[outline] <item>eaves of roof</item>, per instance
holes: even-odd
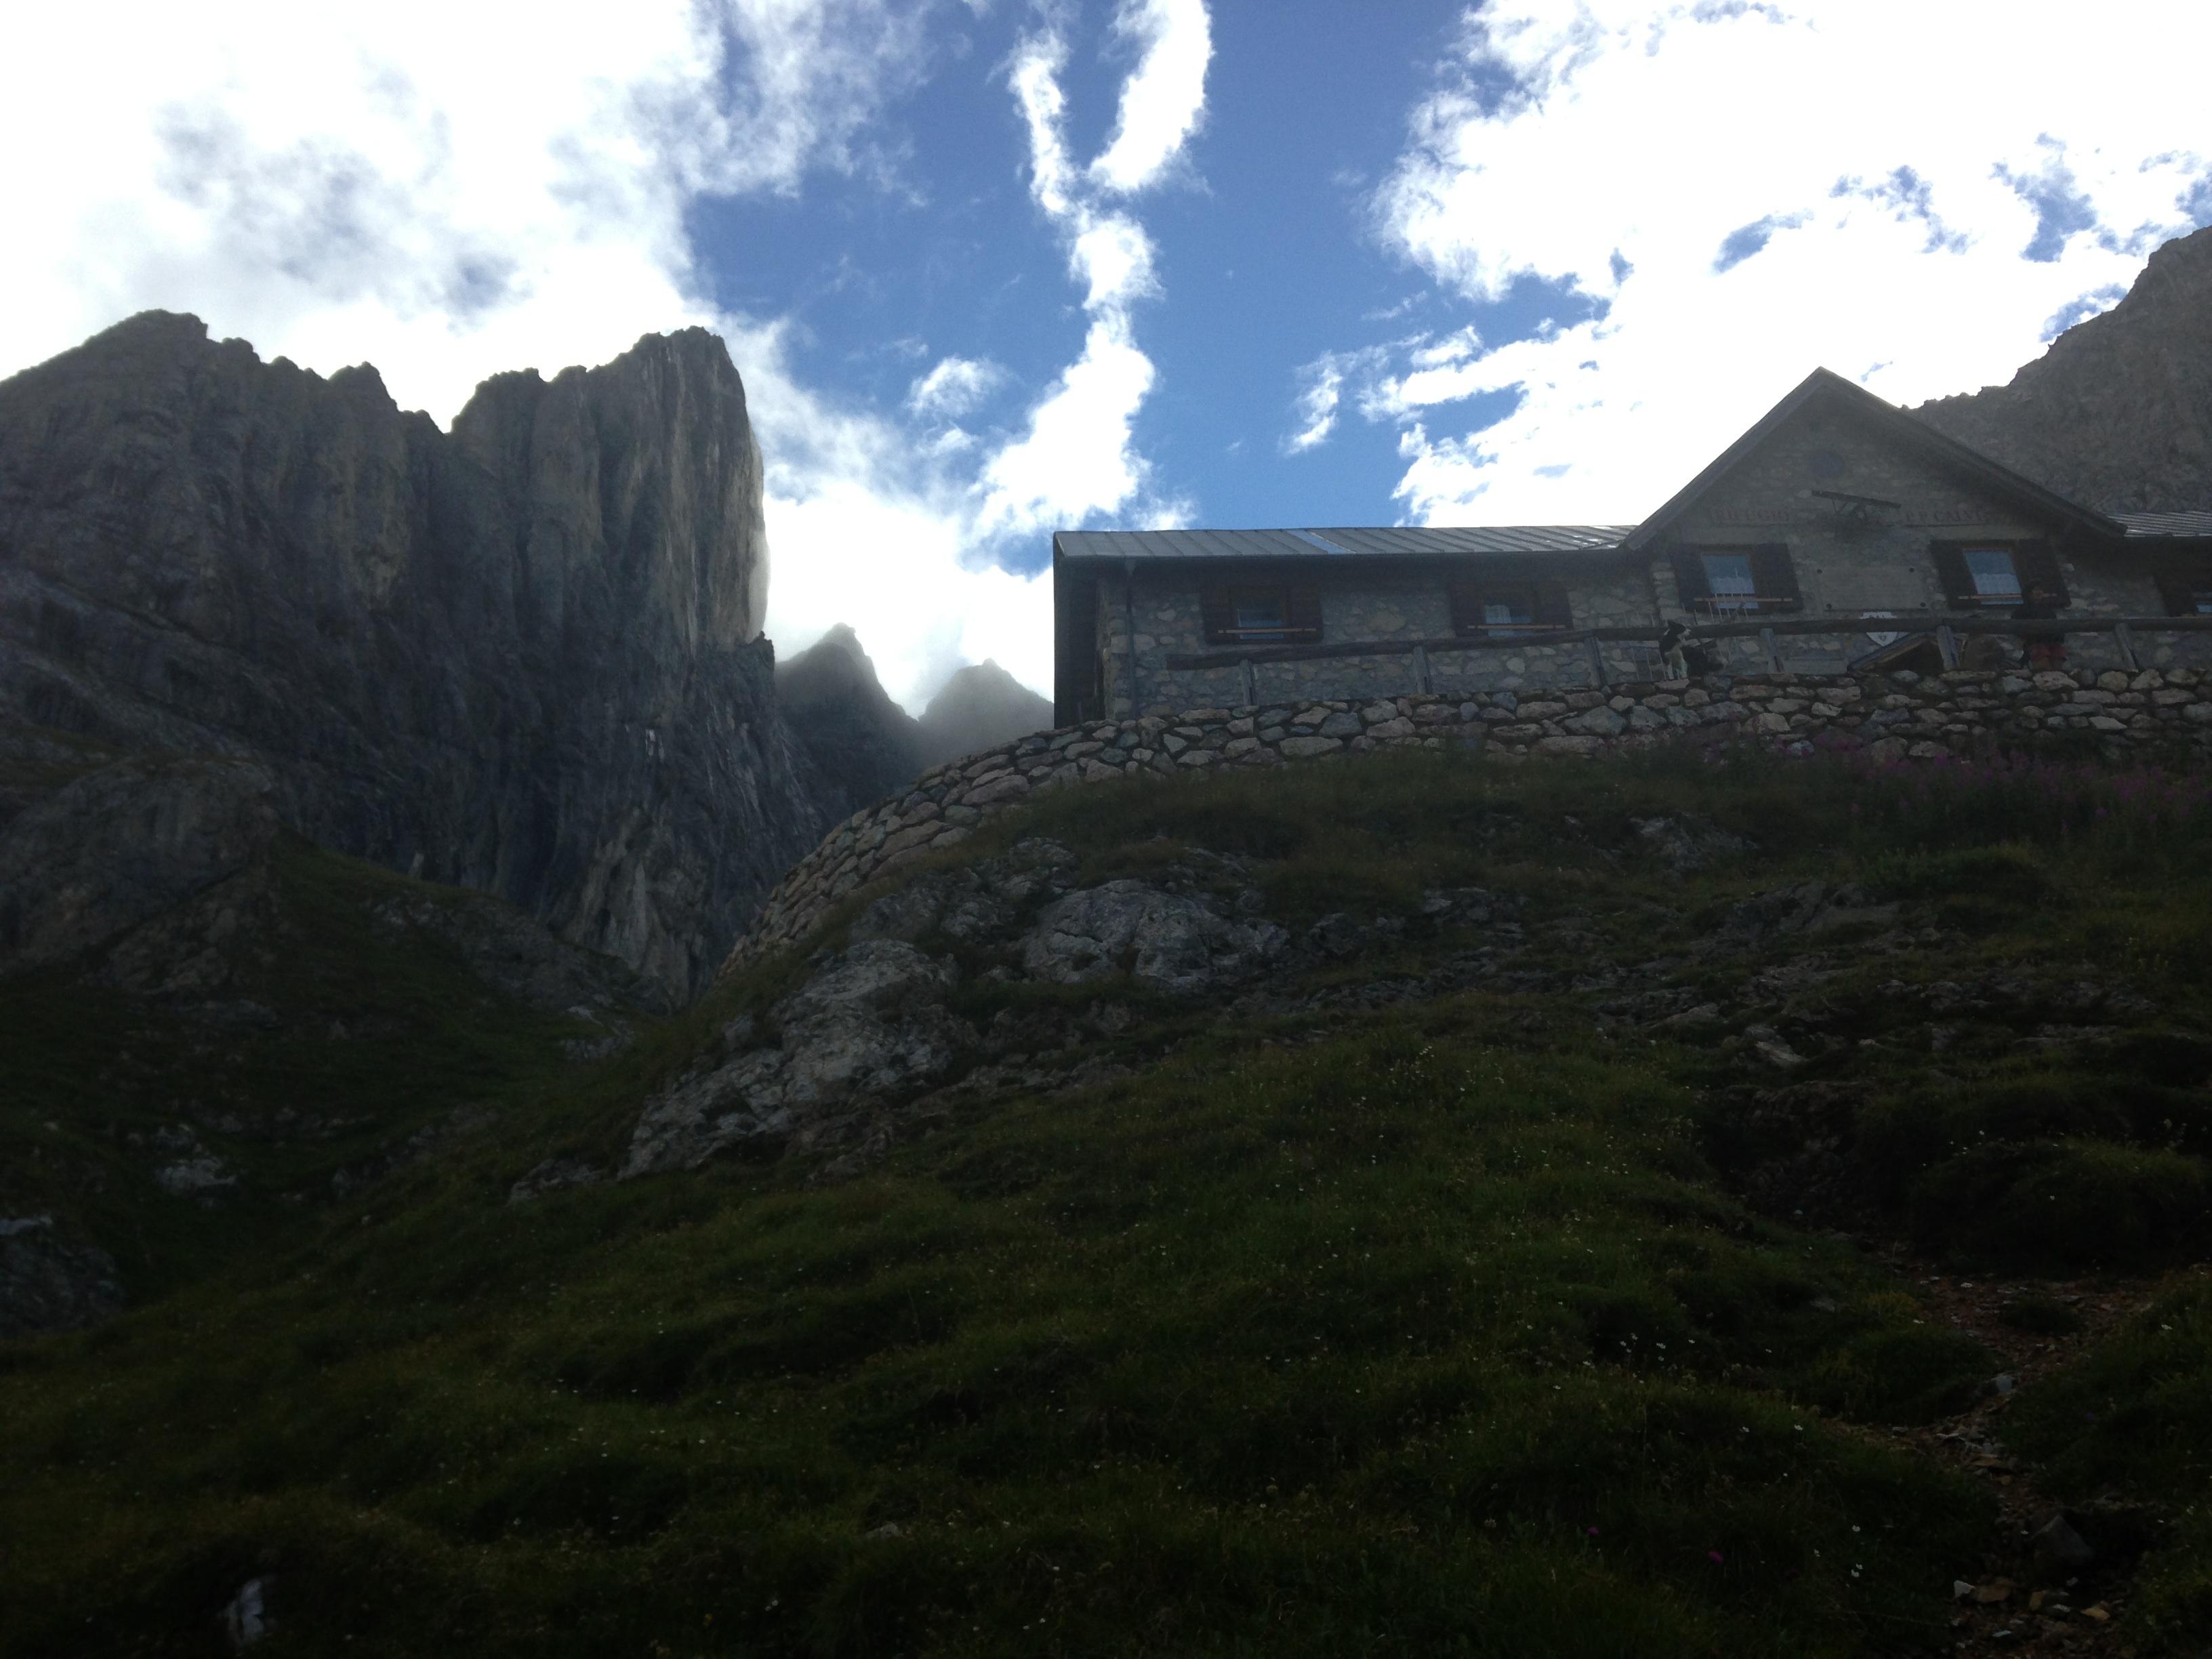
[[[2212,539],[2212,510],[2175,513],[2124,514],[2114,515],[2119,524],[2124,526],[2129,540],[2162,539],[2180,540]]]
[[[1053,537],[1055,558],[1073,561],[1181,561],[1351,559],[1450,559],[1488,556],[1606,556],[1618,554],[1626,526],[1387,526],[1231,530],[1062,531]]]
[[[1869,419],[1911,448],[2047,518],[2065,521],[2104,538],[2118,538],[2124,533],[2119,521],[2078,504],[1924,424],[1853,382],[1822,368],[1814,370],[1675,495],[1623,538],[1624,551],[1647,551],[1656,547],[1700,499],[1720,483],[1784,422],[1815,398],[1827,398]]]

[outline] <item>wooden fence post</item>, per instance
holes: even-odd
[[[1936,642],[1943,667],[1947,670],[1955,670],[1960,663],[1957,637],[1950,624],[1947,622],[1939,623],[1935,631]]]
[[[2119,621],[2113,626],[2112,632],[2119,657],[2124,667],[2130,672],[2138,672],[2139,664],[2132,646],[2131,632],[2126,621]]]

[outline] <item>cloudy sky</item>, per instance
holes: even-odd
[[[176,308],[319,371],[372,361],[400,400],[447,422],[487,374],[604,362],[647,331],[702,322],[728,340],[769,460],[772,634],[787,653],[839,620],[855,625],[890,691],[916,708],[956,664],[988,657],[1048,687],[1049,534],[1058,527],[1616,521],[1640,518],[1816,363],[1902,404],[2005,380],[2060,328],[2117,300],[2160,241],[2212,221],[2212,7],[2152,0],[697,0],[129,3],[21,9],[0,63],[7,258],[0,262],[0,374],[39,361],[140,308]]]

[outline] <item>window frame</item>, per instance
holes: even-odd
[[[1561,580],[1512,569],[1455,576],[1447,582],[1447,604],[1455,640],[1511,639],[1559,636],[1575,630],[1571,593]],[[1491,623],[1486,614],[1494,603],[1511,606],[1516,600],[1530,619],[1524,623]]]
[[[1207,645],[1248,647],[1316,643],[1324,636],[1318,586],[1285,576],[1263,575],[1257,579],[1240,574],[1241,579],[1210,581],[1201,585],[1199,596],[1203,639]],[[1241,628],[1237,622],[1239,598],[1264,595],[1282,621],[1279,625],[1262,628]]]
[[[1738,620],[1802,610],[1805,601],[1795,572],[1794,554],[1787,541],[1753,544],[1690,544],[1678,546],[1673,556],[1679,606],[1694,617],[1708,621]],[[1706,561],[1713,556],[1745,560],[1752,586],[1751,592],[1722,594],[1715,591],[1712,571]]]
[[[1973,605],[1988,608],[2011,608],[2027,602],[2030,591],[2029,580],[2022,570],[2017,550],[2008,543],[1962,543],[1957,547],[1972,590],[1960,596]],[[2002,555],[2006,561],[2012,583],[2010,592],[1990,592],[1982,588],[1983,574],[1974,568],[1976,556]]]
[[[1972,613],[2006,612],[2029,602],[2030,592],[2039,586],[2053,594],[2058,610],[2071,606],[2071,595],[2054,549],[2041,537],[1950,537],[1934,539],[1929,546],[1947,609]],[[1976,551],[2001,551],[2008,554],[2020,589],[2016,595],[1983,595],[1975,592],[1968,555]]]
[[[1480,584],[1472,589],[1472,616],[1464,630],[1486,635],[1557,631],[1556,628],[1539,622],[1537,599],[1534,583],[1504,581]],[[1488,614],[1492,608],[1520,611],[1527,619],[1521,621],[1493,621]]]

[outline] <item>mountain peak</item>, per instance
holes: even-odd
[[[2212,227],[2167,242],[2154,252],[2128,292],[2112,308],[2063,331],[2039,359],[2022,367],[2007,385],[1925,403],[1910,412],[1934,428],[2080,502],[2109,512],[2185,512],[2212,507]]]

